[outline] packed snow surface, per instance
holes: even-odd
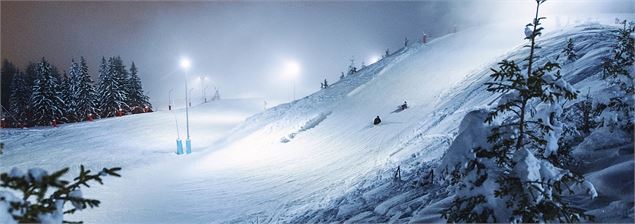
[[[21,130],[1,130],[6,150],[0,157],[0,171],[7,172],[13,167],[22,168],[39,167],[51,170],[71,166],[71,174],[76,174],[80,163],[95,170],[105,167],[121,166],[123,178],[105,178],[105,185],[81,190],[84,197],[101,199],[102,203],[98,209],[85,210],[68,217],[69,220],[81,219],[89,223],[176,223],[297,221],[312,222],[330,219],[369,222],[398,220],[409,211],[410,221],[430,222],[440,221],[438,211],[452,199],[432,187],[427,191],[412,191],[410,186],[396,187],[386,180],[400,166],[405,179],[429,168],[427,164],[440,159],[456,135],[461,121],[468,112],[488,107],[498,97],[485,91],[482,84],[487,78],[490,68],[503,58],[520,57],[525,53],[522,28],[524,24],[511,22],[464,30],[434,39],[426,44],[414,43],[310,96],[262,112],[262,100],[224,100],[196,106],[191,109],[190,122],[193,154],[177,156],[175,152],[176,131],[174,117],[178,118],[180,137],[185,138],[184,110],[166,111],[98,120],[88,123],[63,125],[58,128],[40,128]],[[581,60],[594,63],[608,52],[609,44],[596,44],[603,34],[612,28],[595,24],[555,30],[544,37],[543,48],[564,47],[568,34],[580,33]],[[591,179],[603,179],[597,174],[624,167],[632,169],[633,162],[617,164],[615,168],[594,170]],[[595,83],[585,77],[571,76],[566,79],[575,84],[589,86]],[[406,99],[410,108],[397,113],[392,113]],[[372,125],[374,116],[380,116],[382,123],[376,126]],[[582,74],[583,67],[572,67],[573,74]],[[603,185],[598,190],[602,196]]]

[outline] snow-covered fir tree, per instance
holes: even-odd
[[[541,19],[538,15],[539,8],[546,0],[536,0],[536,15],[532,23],[525,27],[531,31],[526,37],[529,42],[529,56],[523,60],[527,62],[526,72],[515,61],[505,60],[499,63],[499,69],[492,69],[491,82],[486,83],[487,91],[504,94],[493,111],[480,111],[469,114],[461,125],[462,133],[448,150],[448,154],[461,154],[468,160],[446,159],[442,168],[451,169],[457,189],[455,198],[450,207],[442,211],[442,215],[450,222],[547,222],[551,221],[566,222],[577,222],[593,218],[584,214],[584,210],[570,206],[562,197],[567,187],[575,184],[583,187],[593,197],[598,196],[593,186],[582,177],[571,172],[558,161],[562,162],[559,143],[565,125],[561,121],[563,100],[572,100],[576,98],[576,91],[560,75],[559,64],[549,61],[538,66],[536,51],[536,38],[542,34]],[[477,124],[477,120],[484,120],[488,126]],[[490,132],[485,141],[485,132]],[[466,148],[467,144],[476,148]]]
[[[28,104],[31,93],[30,85],[27,84],[26,78],[24,73],[18,72],[13,78],[12,82],[10,86],[11,92],[9,101],[11,116],[13,116],[16,122],[24,125],[27,120],[27,112],[29,104]]]
[[[633,132],[635,115],[635,100],[632,96],[635,94],[634,77],[633,65],[635,60],[634,52],[635,46],[635,40],[631,37],[635,29],[635,25],[624,21],[622,23],[623,27],[618,30],[618,40],[616,45],[612,51],[611,56],[605,59],[603,63],[603,77],[611,90],[617,94],[608,101],[608,108],[602,115],[604,125],[614,127],[618,126],[631,133]]]
[[[5,109],[9,110],[10,108],[9,97],[11,93],[10,85],[11,85],[13,77],[16,75],[17,69],[15,65],[5,58],[2,63],[2,69],[0,73],[1,77],[0,76],[0,80],[2,80],[0,88],[0,92],[1,104]]]
[[[25,73],[25,80],[29,86],[32,86],[34,82],[37,75],[37,71],[38,63],[33,62],[29,62],[26,68]]]
[[[599,126],[598,118],[607,105],[598,103],[589,95],[590,88],[586,95],[584,100],[573,105],[575,109],[578,113],[571,114],[577,118],[571,119],[571,123],[574,123],[576,127],[575,128],[578,133],[575,134],[585,135],[589,135],[591,132],[591,130]]]
[[[120,72],[120,67],[117,65],[116,58],[112,57],[107,60],[103,58],[100,66],[99,73],[100,81],[98,89],[99,103],[99,108],[102,117],[110,117],[115,116],[118,110],[127,110],[128,108],[126,101],[125,80],[120,77],[124,76]]]
[[[81,56],[79,64],[73,61],[73,65],[71,67],[71,77],[72,105],[74,113],[78,121],[83,121],[87,120],[89,115],[91,115],[96,118],[99,116],[97,105],[97,94],[94,86],[94,82],[88,72],[88,68],[85,59]]]
[[[220,94],[218,89],[216,87],[215,92],[212,99],[213,101],[220,100],[221,98]]]
[[[565,56],[568,61],[573,61],[577,59],[577,57],[576,53],[574,49],[574,46],[572,38],[569,38],[567,41],[567,45],[562,52]]]
[[[63,121],[66,122],[73,122],[76,120],[74,114],[74,108],[72,107],[71,98],[72,100],[71,91],[71,81],[66,71],[65,70],[60,78],[59,92],[61,93],[61,97],[64,102],[65,102],[63,106],[61,107],[65,116]]]
[[[130,87],[129,80],[130,80],[129,76],[130,76],[128,71],[125,67],[123,61],[120,56],[116,56],[118,57],[113,57],[111,67],[111,71],[114,77],[120,85],[120,90],[123,95],[124,102],[126,102],[126,106],[121,108],[125,111],[128,111],[130,106],[128,104],[127,106],[128,98],[130,93],[129,88]]]
[[[68,95],[66,101],[68,108],[67,116],[72,117],[72,120],[76,121],[80,120],[78,116],[77,115],[77,108],[76,110],[77,103],[77,99],[74,93],[76,92],[77,85],[77,79],[79,71],[79,64],[74,61],[76,60],[72,59],[71,60],[71,66],[69,67],[68,88]]]
[[[60,86],[58,77],[53,67],[45,58],[42,58],[41,62],[37,64],[36,75],[32,89],[32,94],[29,100],[29,104],[32,111],[32,121],[38,125],[48,125],[52,120],[56,119],[58,120],[63,118],[63,108],[64,102],[61,97]]]
[[[145,106],[151,107],[148,96],[144,94],[141,81],[139,76],[137,75],[138,71],[134,62],[132,62],[130,69],[128,83],[127,87],[128,93],[127,102],[128,106],[133,107],[147,107]]]

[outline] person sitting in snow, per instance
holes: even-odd
[[[381,122],[381,120],[378,115],[374,120],[373,124],[376,125],[380,124]]]
[[[404,103],[396,107],[398,108],[391,112],[394,113],[398,113],[408,108],[407,102],[405,100]]]

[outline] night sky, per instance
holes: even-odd
[[[191,58],[190,85],[195,87],[196,96],[201,94],[201,75],[208,77],[202,83],[212,89],[217,85],[224,97],[262,97],[271,101],[288,101],[291,96],[290,81],[281,77],[286,62],[293,61],[300,65],[300,74],[296,82],[298,96],[305,96],[319,89],[319,82],[325,78],[332,82],[338,79],[340,72],[344,71],[353,57],[358,64],[362,61],[368,63],[372,57],[379,57],[388,47],[392,52],[402,46],[404,37],[415,39],[425,32],[431,37],[447,34],[456,25],[460,29],[513,16],[522,16],[531,12],[532,1],[453,1],[392,2],[7,2],[1,1],[1,56],[23,68],[30,61],[35,61],[44,56],[62,71],[68,69],[71,59],[83,56],[87,59],[93,77],[97,77],[97,67],[102,56],[121,56],[129,65],[132,60],[138,67],[145,88],[154,102],[167,101],[167,89],[174,88],[182,93],[183,71],[178,68],[180,57]],[[635,2],[626,0],[592,1],[552,1],[551,12],[564,13],[583,13],[592,11],[633,13]]]

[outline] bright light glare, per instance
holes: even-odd
[[[299,74],[301,70],[300,64],[295,61],[289,60],[290,61],[286,61],[284,66],[283,75],[287,78],[291,79],[295,79]]]
[[[372,64],[380,60],[380,57],[377,55],[373,55],[367,60],[369,60],[369,64]]]
[[[180,61],[180,65],[184,70],[188,70],[191,66],[191,63],[189,59],[187,58],[182,58]]]

